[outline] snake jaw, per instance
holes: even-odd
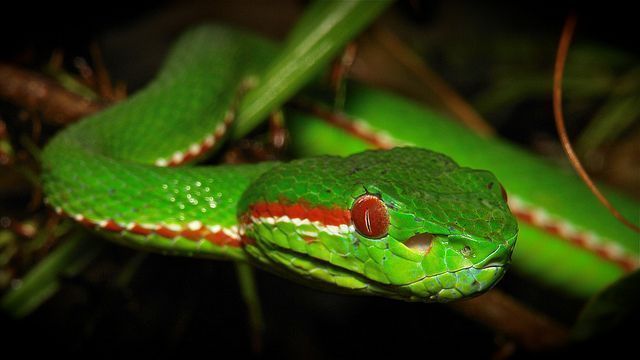
[[[496,241],[482,237],[478,237],[468,234],[461,235],[435,234],[423,231],[399,241],[393,238],[388,239],[393,255],[406,260],[399,261],[394,259],[395,268],[387,270],[401,272],[392,277],[392,282],[403,299],[411,301],[430,302],[447,302],[482,294],[494,286],[503,276],[510,262],[511,251],[515,241],[515,236],[506,240],[499,239]],[[412,267],[411,262],[418,266],[418,271],[411,271]]]
[[[410,294],[406,300],[420,302],[450,302],[464,298],[468,298],[480,295],[492,288],[504,275],[506,270],[506,266],[490,266],[478,269],[474,267],[465,268],[452,272],[446,272],[431,276],[427,276],[415,282],[401,286],[402,289]]]

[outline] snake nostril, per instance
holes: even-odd
[[[466,245],[462,248],[461,253],[462,255],[467,258],[471,257],[473,254],[472,248],[467,245]]]
[[[428,254],[432,246],[433,240],[436,237],[432,234],[426,233],[421,233],[413,236],[408,239],[404,242],[404,245],[413,250],[424,255]]]

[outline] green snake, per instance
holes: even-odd
[[[48,144],[43,153],[43,181],[48,203],[60,213],[107,234],[116,241],[144,249],[171,254],[207,257],[245,262],[305,284],[336,291],[376,295],[413,301],[451,301],[480,294],[493,286],[503,275],[517,239],[517,222],[509,210],[501,183],[490,172],[461,167],[445,155],[415,147],[363,152],[346,157],[318,156],[284,163],[272,162],[253,164],[192,167],[172,167],[197,159],[217,149],[233,123],[239,96],[257,80],[276,50],[271,43],[249,34],[214,26],[202,26],[185,34],[175,45],[158,76],[144,89],[127,100],[65,129]]]
[[[345,109],[341,112],[329,112],[326,105],[316,103],[304,105],[305,111],[290,112],[290,128],[295,152],[304,156],[323,154],[345,155],[371,148],[389,148],[395,146],[420,146],[450,155],[461,165],[488,169],[496,175],[507,190],[510,209],[517,218],[519,227],[518,244],[513,255],[513,269],[548,286],[579,297],[589,297],[640,266],[640,239],[637,233],[624,226],[601,205],[577,176],[570,171],[503,140],[480,136],[438,113],[393,94],[360,86],[350,85]],[[637,220],[640,215],[640,205],[635,201],[607,188],[602,187],[620,211]],[[393,116],[402,118],[402,126],[394,126],[387,120]],[[323,138],[322,142],[312,141],[319,137]]]
[[[509,204],[519,223],[518,247],[513,255],[513,268],[546,284],[579,296],[590,296],[640,265],[640,248],[637,235],[620,224],[598,204],[577,177],[549,162],[499,139],[481,137],[430,110],[395,95],[350,84],[345,108],[340,112],[329,112],[314,103],[312,113],[295,111],[288,114],[294,149],[298,155],[314,156],[324,154],[345,156],[368,149],[410,145],[445,153],[464,166],[487,169],[496,174],[509,193]],[[69,160],[61,161],[55,157],[63,148],[70,152],[65,158],[89,153],[94,161],[98,153],[104,166],[100,168],[105,180],[111,178],[123,161],[132,167],[131,161],[141,164],[171,165],[196,160],[216,147],[232,126],[233,111],[239,98],[267,114],[270,110],[259,100],[285,92],[280,88],[248,99],[239,95],[257,80],[263,64],[229,53],[249,51],[256,57],[271,58],[277,50],[268,43],[245,34],[230,35],[230,31],[218,29],[219,34],[208,40],[206,48],[215,45],[217,50],[211,50],[211,58],[190,56],[185,53],[203,55],[207,51],[194,46],[187,37],[174,49],[165,69],[150,88],[135,97],[137,105],[122,105],[125,110],[111,109],[97,117],[106,119],[103,124],[83,125],[54,141],[45,152],[45,187],[52,205],[86,224],[126,235],[125,242],[147,249],[156,249],[190,254],[210,244],[199,245],[176,238],[186,218],[172,223],[160,216],[138,225],[136,216],[122,217],[122,210],[118,210],[119,223],[113,214],[92,215],[94,203],[68,208],[73,202],[55,198],[83,184],[75,179],[49,183],[49,174],[76,173],[78,168]],[[180,71],[170,69],[189,64],[196,69],[205,62],[205,66],[219,67],[216,82],[199,82],[195,73],[180,80],[173,79]],[[608,190],[608,197],[629,217],[638,219],[638,203]],[[190,108],[194,115],[179,114],[167,120],[163,104],[179,100],[184,103],[170,103],[177,108]],[[251,259],[244,251],[222,247],[218,256],[242,260]],[[195,246],[197,250],[177,251],[182,245]],[[223,45],[229,41],[228,35],[237,38],[237,45]],[[158,100],[154,109],[145,109],[144,105]],[[117,181],[123,187],[133,175]],[[129,203],[131,211],[141,211],[137,204]],[[169,227],[160,229],[152,221],[159,221]],[[206,94],[193,90],[207,85]],[[154,228],[166,237],[148,233]],[[306,263],[305,268],[319,267],[317,263]],[[111,196],[99,191],[89,196]],[[95,177],[86,183],[98,187]],[[188,233],[189,238],[197,237],[197,231]],[[167,239],[176,244],[167,247]],[[182,204],[192,204],[188,197]],[[240,179],[232,176],[231,183]],[[163,90],[169,87],[176,93]],[[247,46],[236,46],[247,41]],[[159,142],[156,137],[168,140]]]

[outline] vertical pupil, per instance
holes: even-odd
[[[371,228],[370,210],[368,208],[365,212],[365,223],[366,229],[368,234],[371,234],[373,232]]]

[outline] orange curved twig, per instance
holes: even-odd
[[[557,130],[563,147],[573,167],[591,191],[602,204],[622,223],[636,232],[640,232],[640,227],[628,220],[621,214],[615,208],[600,191],[588,175],[574,151],[569,140],[564,123],[562,104],[562,82],[565,64],[571,40],[576,24],[576,18],[575,14],[570,14],[565,23],[560,40],[555,63],[553,89],[553,102],[554,116]]]

